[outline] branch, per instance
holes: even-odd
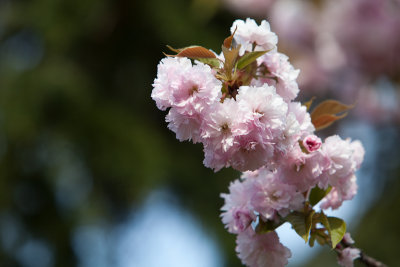
[[[364,252],[360,249],[360,257],[355,260],[358,260],[364,264],[369,267],[387,267],[387,265],[369,256]],[[351,248],[357,248],[351,243],[347,242],[343,239],[340,243],[340,245],[344,248],[350,247]]]
[[[362,251],[360,253],[360,258],[356,259],[358,260],[365,264],[366,266],[371,267],[387,267],[387,265],[369,256]]]

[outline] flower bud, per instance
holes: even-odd
[[[322,143],[321,139],[314,135],[309,135],[303,139],[303,145],[306,149],[310,153],[315,151],[319,149],[321,147]]]

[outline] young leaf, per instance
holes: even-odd
[[[332,248],[335,248],[338,243],[342,240],[344,235],[346,232],[346,224],[342,219],[335,217],[327,217],[330,227],[330,234],[332,246]]]
[[[223,41],[223,46],[229,49],[231,46],[234,35],[237,29],[237,26],[234,31],[229,37],[225,38],[224,43]]]
[[[319,222],[320,222],[324,225],[330,236],[332,249],[335,248],[338,243],[342,240],[344,235],[346,232],[346,225],[344,221],[342,219],[334,217],[328,217],[322,212],[317,215]]]
[[[250,64],[254,62],[257,58],[263,55],[269,51],[253,51],[255,52],[250,52],[245,54],[239,59],[237,63],[237,67],[238,69],[242,69],[246,67]]]
[[[309,201],[312,206],[314,206],[319,202],[331,191],[332,187],[330,186],[326,189],[322,189],[317,186],[311,190],[309,198]]]
[[[339,116],[327,114],[320,115],[320,116],[314,119],[312,119],[312,122],[316,130],[316,131],[321,130],[331,125],[334,121],[344,118],[347,114],[347,112]]]
[[[307,110],[307,112],[310,108],[313,102],[316,97],[314,95],[310,100],[302,104],[305,106],[306,106]]]
[[[335,100],[328,100],[321,103],[315,108],[311,114],[311,119],[317,131],[323,129],[331,125],[335,121],[345,117],[347,113],[340,115],[336,115],[346,111],[354,107],[354,105],[346,105],[339,102]]]
[[[316,106],[311,114],[311,118],[314,119],[322,115],[327,114],[333,115],[342,112],[346,111],[353,108],[355,106],[353,105],[347,105],[343,104],[338,101],[334,100],[326,100]]]
[[[226,75],[228,79],[231,79],[233,69],[235,66],[239,52],[239,51],[240,46],[239,46],[230,50],[223,46],[222,47],[222,51],[224,55],[225,60],[224,65],[224,70]]]
[[[178,53],[185,49],[186,48],[182,48],[176,49],[168,45],[167,46],[166,44],[167,48],[176,53]]]
[[[304,213],[298,212],[294,212],[289,214],[286,218],[287,221],[291,223],[292,227],[296,232],[296,233],[304,239],[307,244],[309,236],[309,235],[312,225],[312,218],[315,212],[315,211],[312,210],[309,214],[305,215]]]
[[[202,58],[216,58],[216,55],[211,51],[203,47],[199,46],[192,46],[183,49],[175,56],[180,57],[185,57],[193,59]]]

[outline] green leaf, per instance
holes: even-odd
[[[326,189],[322,189],[317,186],[311,190],[309,198],[309,201],[312,206],[314,206],[319,202],[331,191],[332,187],[330,186]]]
[[[321,222],[325,227],[329,234],[331,242],[332,249],[335,248],[338,243],[342,240],[344,235],[346,232],[346,226],[345,222],[341,219],[336,217],[328,217],[322,212],[320,213],[315,217],[317,217],[319,222]]]
[[[238,69],[242,69],[244,68],[255,61],[257,58],[263,55],[269,51],[253,51],[255,52],[250,52],[245,54],[238,60],[237,67]]]
[[[205,64],[210,65],[210,66],[215,68],[219,68],[220,64],[220,61],[216,58],[195,58],[195,60],[197,60]]]
[[[309,236],[309,235],[312,225],[312,219],[315,212],[313,209],[309,214],[305,214],[301,212],[293,212],[289,214],[286,218],[286,220],[290,223],[291,223],[292,227],[296,232],[296,233],[304,239],[307,244]]]
[[[342,240],[344,235],[346,232],[346,224],[342,219],[335,217],[329,217],[326,219],[328,219],[331,231],[330,232],[331,240],[332,244],[332,248],[335,248],[338,243]]]
[[[316,222],[320,222],[325,227],[329,234],[330,237],[331,235],[331,230],[329,222],[327,217],[322,211],[315,216]]]
[[[326,244],[326,240],[321,236],[320,235],[316,235],[316,240],[318,243],[318,244],[322,246]]]
[[[283,221],[278,223],[276,223],[273,221],[267,220],[269,221],[264,221],[260,219],[255,229],[256,233],[266,233],[270,232],[274,230],[281,225],[282,225]]]

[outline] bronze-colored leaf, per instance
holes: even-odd
[[[335,121],[341,119],[347,115],[346,111],[354,107],[354,105],[346,105],[335,100],[326,100],[318,105],[311,114],[311,118],[312,122],[317,130],[321,130],[331,125]],[[337,114],[344,112],[346,112],[340,115]]]
[[[216,55],[211,51],[203,47],[199,46],[191,46],[193,47],[189,47],[185,48],[179,52],[176,56],[179,57],[185,57],[193,59],[198,58],[216,58]]]
[[[353,108],[355,106],[353,105],[346,105],[335,100],[326,100],[315,107],[311,114],[311,119],[313,120],[324,114],[329,114],[333,115],[342,112],[346,111]]]
[[[165,52],[161,52],[167,57],[175,57],[177,55],[171,55],[165,53]]]
[[[313,120],[312,121],[312,122],[314,126],[317,131],[325,128],[331,125],[334,121],[344,118],[347,114],[347,112],[339,116],[327,114],[324,114],[320,116]]]
[[[186,48],[182,48],[176,49],[168,45],[167,46],[166,44],[167,48],[176,53],[180,53],[181,51],[185,49]]]
[[[224,47],[229,49],[231,46],[234,35],[237,29],[237,25],[234,31],[229,37],[225,38],[224,43],[223,41],[223,45]]]

